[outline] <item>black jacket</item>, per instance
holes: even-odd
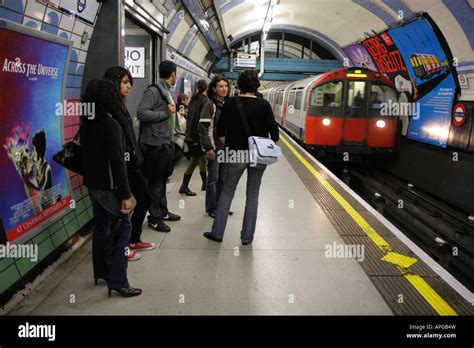
[[[221,112],[219,122],[217,126],[217,137],[225,137],[225,146],[232,150],[248,150],[248,135],[245,130],[239,110],[237,107],[237,98],[241,101],[246,119],[252,136],[269,137],[275,142],[279,140],[279,131],[270,105],[266,99],[245,97],[231,97],[227,99]]]
[[[119,123],[121,125],[125,140],[125,149],[124,149],[127,168],[133,171],[137,170],[143,162],[143,157],[141,152],[139,148],[138,142],[135,135],[133,127],[133,122],[128,110],[125,109],[123,112],[119,112],[113,115],[114,117]]]
[[[81,131],[82,162],[84,170],[84,184],[89,188],[108,190],[116,190],[121,199],[129,199],[131,195],[127,174],[127,169],[124,157],[124,148],[125,140],[119,122],[110,115],[104,118],[92,120],[82,120]]]

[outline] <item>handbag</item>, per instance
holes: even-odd
[[[80,129],[75,136],[73,141],[70,141],[63,145],[62,150],[52,156],[53,160],[59,164],[67,169],[72,171],[80,175],[84,174],[82,163],[82,151],[81,146],[77,143],[79,138]]]
[[[236,102],[244,127],[246,133],[248,137],[248,142],[251,162],[264,165],[270,165],[275,163],[281,155],[281,149],[272,139],[263,137],[252,136],[250,130],[243,108],[243,106],[239,98],[240,97],[236,97]]]

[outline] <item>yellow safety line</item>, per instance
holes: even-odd
[[[375,230],[350,204],[347,200],[343,198],[331,184],[327,182],[324,178],[284,137],[280,134],[280,138],[283,142],[293,154],[313,175],[326,189],[360,227],[364,232],[375,244],[380,250],[386,254],[392,252],[391,246]],[[418,292],[431,306],[439,315],[458,315],[441,296],[437,294],[435,290],[422,278],[418,275],[414,274],[404,274],[404,276]],[[403,273],[404,269],[401,260],[398,269]],[[392,258],[391,263],[398,264]],[[402,260],[404,258],[397,258]]]

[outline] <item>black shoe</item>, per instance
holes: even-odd
[[[161,220],[157,220],[159,221],[153,222],[148,221],[148,226],[160,232],[170,232],[171,230],[171,228],[165,223]]]
[[[179,190],[180,195],[181,194],[185,194],[187,196],[196,196],[196,193],[192,192],[189,188],[188,186],[190,182],[191,178],[191,175],[184,174],[182,184]]]
[[[108,294],[110,298],[112,294],[112,290],[114,290],[118,292],[122,297],[131,297],[140,295],[142,292],[142,290],[137,288],[135,288],[128,286],[129,287],[117,288],[108,288]]]
[[[222,238],[218,238],[213,236],[211,233],[212,232],[206,232],[202,235],[206,238],[212,240],[216,242],[222,242]]]
[[[163,216],[162,219],[168,221],[177,221],[181,219],[182,218],[178,215],[174,214],[170,212],[167,212],[166,215]]]
[[[186,188],[180,188],[179,193],[182,194],[186,195],[187,196],[194,196],[198,195],[196,193],[191,191],[188,187],[184,187]]]
[[[95,283],[95,285],[98,285],[98,280],[101,279],[105,281],[108,281],[108,277],[106,276],[102,276],[100,277],[94,277]]]
[[[242,245],[247,245],[252,243],[253,242],[253,238],[252,240],[242,240]]]
[[[233,215],[234,213],[231,211],[229,211],[229,215]]]

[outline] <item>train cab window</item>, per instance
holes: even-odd
[[[310,110],[308,114],[318,116],[342,116],[342,107],[343,85],[343,81],[338,82],[329,82],[322,85],[312,90],[310,98]]]
[[[366,81],[348,81],[348,117],[355,118],[362,118],[366,117],[366,100],[365,91]]]
[[[381,115],[382,108],[387,107],[392,104],[397,102],[397,94],[395,90],[391,87],[386,85],[373,83],[370,88],[369,111],[371,117],[377,117]]]

